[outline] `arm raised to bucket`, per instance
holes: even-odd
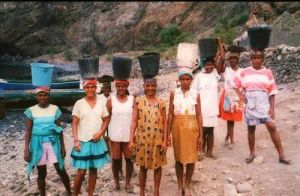
[[[222,43],[220,38],[218,36],[218,50],[217,54],[215,58],[215,63],[216,69],[218,73],[219,74],[223,73],[225,70],[225,47],[223,43]]]

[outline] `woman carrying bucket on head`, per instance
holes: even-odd
[[[172,133],[172,140],[174,151],[175,165],[176,177],[177,175],[178,189],[176,195],[190,195],[190,183],[194,172],[195,164],[198,160],[198,151],[200,148],[202,141],[202,120],[200,100],[200,96],[198,92],[190,88],[193,78],[192,72],[199,54],[197,44],[180,43],[178,47],[177,54],[177,64],[179,71],[179,80],[181,85],[172,92],[170,94],[168,121],[168,135]],[[184,181],[184,165],[186,169],[185,182]]]
[[[162,173],[162,166],[167,163],[166,157],[167,145],[168,140],[167,135],[166,104],[163,100],[156,96],[157,82],[155,77],[158,73],[159,67],[159,54],[155,53],[146,53],[139,57],[140,64],[144,80],[144,84],[143,84],[145,95],[137,98],[133,114],[130,138],[130,149],[133,150],[133,157],[134,161],[140,168],[139,177],[140,195],[144,196],[145,192],[147,173],[148,169],[153,169],[154,177],[154,196],[158,196],[159,192]]]
[[[74,148],[72,149],[71,156],[73,160],[72,166],[78,169],[74,180],[74,195],[78,195],[87,170],[89,170],[88,189],[88,195],[93,195],[96,183],[97,175],[97,169],[102,167],[109,162],[108,150],[105,142],[103,136],[107,128],[109,122],[107,109],[104,101],[102,101],[96,97],[96,87],[97,81],[93,79],[89,79],[84,82],[84,88],[86,96],[75,103],[72,114],[73,118],[72,126],[74,141]]]
[[[47,173],[47,169],[46,164],[49,163],[53,164],[59,176],[60,176],[68,194],[71,195],[70,182],[69,177],[64,167],[64,160],[66,153],[63,136],[63,129],[60,125],[59,119],[62,113],[59,108],[55,105],[49,104],[49,98],[50,88],[46,86],[42,86],[35,89],[37,104],[31,107],[26,109],[24,113],[27,119],[26,120],[25,142],[24,157],[25,161],[29,162],[28,167],[28,172],[30,173],[35,165],[38,171],[38,175],[37,182],[40,195],[46,195],[46,184],[45,180]]]
[[[266,68],[264,65],[264,49],[268,47],[271,30],[269,27],[256,27],[248,29],[249,42],[252,49],[250,54],[251,62],[251,66],[247,67],[234,77],[232,84],[239,96],[244,102],[246,104],[245,111],[245,118],[248,128],[248,139],[250,155],[245,161],[250,164],[255,158],[255,135],[256,125],[264,124],[269,132],[279,156],[279,163],[287,164],[291,164],[291,161],[286,158],[284,154],[279,133],[278,132],[275,123],[275,94],[278,92],[274,78],[271,70]],[[238,90],[241,88],[245,91],[245,96]]]
[[[219,110],[218,106],[219,102],[218,93],[218,82],[220,78],[220,74],[224,68],[224,61],[223,63],[224,55],[223,46],[220,39],[204,39],[199,41],[201,60],[204,64],[204,70],[197,74],[192,84],[192,89],[198,91],[200,95],[201,99],[201,111],[203,118],[203,138],[201,154],[202,159],[204,154],[208,157],[216,159],[216,157],[213,152],[214,140],[214,127],[216,127],[218,122],[218,118]],[[216,54],[217,50],[218,46],[219,48],[218,56]],[[215,60],[215,55],[217,58]]]
[[[220,113],[219,117],[227,121],[227,134],[225,138],[225,146],[228,146],[229,150],[233,148],[235,144],[234,137],[234,123],[242,120],[243,114],[243,103],[236,92],[234,90],[231,84],[234,76],[240,73],[243,69],[238,66],[240,54],[244,49],[240,47],[236,46],[229,46],[228,49],[228,59],[230,66],[225,68],[223,75],[225,80],[224,84],[224,88],[221,93],[220,100],[219,109]],[[230,143],[228,142],[230,138]]]
[[[109,113],[109,123],[108,130],[110,150],[110,154],[112,161],[112,169],[114,177],[115,183],[115,189],[120,191],[119,174],[122,169],[122,156],[126,157],[125,158],[126,164],[126,177],[125,188],[126,192],[130,193],[134,192],[130,182],[133,170],[132,154],[129,149],[130,133],[130,128],[132,119],[132,115],[135,99],[132,95],[127,95],[129,83],[128,78],[129,78],[132,64],[131,58],[114,56],[112,60],[113,71],[117,93],[116,95],[112,95],[107,101],[107,109]]]

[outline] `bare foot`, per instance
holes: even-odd
[[[214,159],[217,159],[217,156],[212,153],[208,153],[210,154],[206,154],[206,157]]]
[[[279,157],[279,163],[286,164],[286,165],[290,165],[291,164],[291,160],[288,160],[284,157]]]
[[[236,143],[231,143],[228,145],[228,149],[231,150],[234,148],[235,144]]]
[[[125,191],[128,193],[133,193],[133,187],[129,185],[126,185],[125,187]]]

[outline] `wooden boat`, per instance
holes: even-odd
[[[31,81],[11,80],[0,80],[0,89],[5,90],[27,90],[34,89],[37,87],[33,85],[32,85]],[[70,80],[68,81],[56,81],[51,84],[51,88],[54,89],[70,89],[74,88],[78,89],[80,84],[80,81],[78,80]]]
[[[32,106],[36,104],[36,99],[35,94],[33,90],[10,90],[6,91],[0,91],[0,97],[4,97],[5,108],[7,109],[24,108]],[[85,95],[85,91],[81,89],[51,89],[50,94],[50,100],[49,102],[56,105],[60,107],[63,106],[73,106],[77,100],[82,99]]]

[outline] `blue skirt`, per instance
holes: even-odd
[[[97,169],[102,167],[107,163],[108,163],[110,159],[109,158],[108,149],[105,142],[103,138],[96,142],[91,141],[87,142],[81,142],[80,140],[80,151],[76,151],[73,147],[71,154],[73,167],[77,168],[78,169],[86,169],[93,168]]]

